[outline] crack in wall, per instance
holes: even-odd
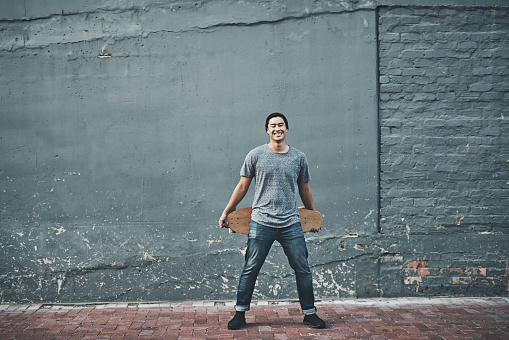
[[[361,254],[342,259],[340,259],[324,262],[314,264],[310,265],[310,268],[322,267],[327,266],[333,266],[339,264],[344,263],[355,260],[365,258],[373,259],[377,259],[380,257],[372,253],[368,253],[370,254]]]
[[[25,0],[23,4],[24,17],[20,18],[4,19],[0,20],[0,24],[3,22],[24,22],[32,20],[46,20],[58,17],[81,15],[108,14],[155,12],[165,11],[177,15],[183,15],[184,13],[195,12],[205,7],[208,12],[213,12],[221,10],[224,6],[228,6],[230,12],[244,12],[248,10],[265,15],[268,13],[278,12],[298,11],[306,13],[310,13],[333,12],[338,13],[356,10],[357,9],[369,9],[373,10],[377,6],[376,1],[362,0],[351,1],[337,0],[320,1],[312,0],[302,1],[297,4],[290,2],[285,5],[285,1],[264,1],[254,2],[249,5],[223,0],[215,1],[213,0],[201,1],[179,1],[175,2],[157,1],[145,1],[142,6],[131,2],[125,3],[130,7],[119,7],[123,2],[112,2],[104,1],[97,5],[92,4],[89,8],[84,8],[80,9],[81,6],[85,7],[87,4],[78,4],[76,9],[66,9],[58,6],[49,6],[45,10],[52,13],[45,15],[40,15],[34,14],[30,17],[28,17],[29,10]]]
[[[93,266],[77,268],[70,268],[62,270],[54,270],[41,275],[34,272],[23,274],[18,274],[12,273],[0,275],[0,278],[7,280],[13,280],[27,278],[32,278],[41,277],[46,279],[63,278],[71,278],[81,276],[85,276],[92,273],[101,272],[108,272],[121,271],[129,269],[139,269],[148,268],[156,264],[170,263],[178,260],[194,258],[203,258],[211,256],[223,256],[227,254],[239,254],[239,249],[226,249],[208,253],[199,253],[179,255],[173,257],[167,256],[152,256],[148,255],[149,258],[130,257],[120,264],[114,263],[109,264],[103,263]]]
[[[121,17],[126,13],[132,14],[130,10],[114,12],[118,17],[113,19],[107,17],[113,13],[102,13],[98,12],[63,15],[55,15],[49,18],[27,19],[19,22],[13,21],[4,22],[1,32],[3,42],[0,46],[0,51],[13,53],[18,51],[42,49],[57,45],[79,44],[88,42],[92,43],[104,41],[107,46],[128,39],[146,38],[152,34],[169,33],[177,35],[196,32],[203,33],[212,32],[231,27],[253,27],[265,25],[273,25],[290,21],[297,21],[320,16],[337,15],[359,11],[366,11],[366,8],[357,8],[346,11],[322,11],[314,13],[303,13],[292,15],[281,16],[271,19],[231,22],[223,20],[212,23],[204,23],[182,20],[182,22],[173,23],[173,28],[149,28],[147,22],[142,19],[133,22],[129,17]],[[104,16],[94,21],[88,21],[86,17],[92,14]],[[61,32],[52,32],[57,20],[62,27]],[[72,26],[67,28],[67,22],[63,22],[62,18],[71,19]],[[99,21],[104,21],[108,18],[106,25],[104,23],[97,27]],[[120,56],[110,51],[108,52],[113,56]],[[44,35],[45,31],[52,33]],[[45,44],[44,40],[51,40]],[[132,23],[126,26],[125,22]],[[106,53],[101,49],[101,53]]]

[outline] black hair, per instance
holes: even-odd
[[[286,117],[281,113],[277,112],[273,112],[275,113],[271,113],[266,119],[265,126],[265,130],[267,130],[270,119],[277,117],[281,117],[284,121],[287,129],[289,129],[288,121]]]

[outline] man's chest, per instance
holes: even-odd
[[[264,177],[279,178],[297,178],[299,173],[300,168],[298,160],[292,157],[283,156],[277,155],[272,156],[268,156],[259,158],[256,164],[256,176],[266,178]]]

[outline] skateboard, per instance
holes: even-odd
[[[238,233],[247,235],[249,231],[249,224],[251,220],[252,207],[247,207],[236,210],[229,214],[227,219],[228,223],[228,227],[231,233]],[[313,229],[320,230],[322,223],[322,217],[320,213],[316,211],[312,210],[308,210],[304,208],[298,208],[299,213],[301,221],[303,232],[308,232]]]

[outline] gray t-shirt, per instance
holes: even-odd
[[[307,160],[304,153],[290,146],[288,153],[275,153],[266,143],[250,151],[246,157],[240,173],[242,177],[254,178],[255,182],[255,193],[252,207],[253,211],[251,217],[252,220],[258,223],[269,227],[280,228],[287,227],[300,221],[297,204],[298,183],[310,181],[310,175]]]

